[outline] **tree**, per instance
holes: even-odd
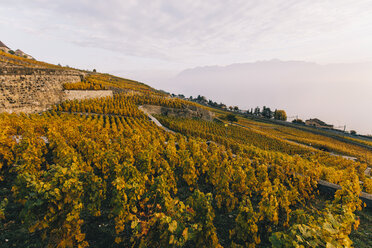
[[[287,120],[287,116],[285,111],[283,110],[275,110],[274,115],[274,119],[279,120],[285,121]]]
[[[233,114],[227,114],[226,117],[227,120],[231,122],[237,122],[238,121],[237,117]]]
[[[300,124],[304,125],[306,123],[302,121],[304,120],[300,119],[295,119],[291,122],[296,124]]]
[[[239,110],[238,106],[234,106],[233,109],[235,112],[238,112]]]
[[[352,135],[356,135],[358,133],[354,130],[350,130],[350,134]]]
[[[16,53],[12,50],[10,50],[7,52],[13,55]]]
[[[209,103],[208,102],[205,96],[198,95],[199,96],[195,99],[200,103],[205,104]]]
[[[273,117],[273,113],[272,113],[271,109],[264,106],[263,107],[262,113],[263,117],[270,119]]]
[[[225,104],[221,103],[220,103],[218,107],[224,109],[226,109],[227,108]]]
[[[259,116],[261,114],[260,109],[259,107],[256,107],[254,111],[254,115]]]
[[[96,69],[93,69],[93,72],[96,73],[97,72]]]

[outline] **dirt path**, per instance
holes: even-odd
[[[148,113],[146,109],[141,106],[138,107],[138,108],[147,115],[150,119],[152,121],[159,127],[163,129],[168,132],[175,134],[175,132],[162,125],[156,118],[149,113]]]

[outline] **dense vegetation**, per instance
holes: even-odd
[[[139,82],[127,79],[125,79],[117,77],[107,74],[91,74],[86,77],[86,80],[93,83],[105,86],[106,87],[113,87],[121,90],[127,92],[132,92],[132,93],[136,92],[157,94],[164,95],[164,94],[150,87],[149,86]]]
[[[247,145],[252,145],[273,154],[272,151],[283,153],[282,156],[295,155],[298,159],[306,162],[310,161],[316,165],[320,171],[321,179],[334,183],[340,183],[347,180],[347,175],[349,170],[353,169],[360,179],[364,181],[363,188],[367,193],[372,193],[372,180],[364,174],[367,164],[345,159],[339,156],[335,156],[331,154],[295,143],[287,141],[284,135],[284,140],[268,132],[264,132],[251,128],[247,129],[239,126],[229,125],[225,125],[219,122],[209,122],[201,120],[195,120],[178,118],[161,116],[156,116],[164,125],[170,129],[181,133],[187,136],[200,137],[207,140],[213,141],[219,144],[223,144],[234,152],[239,153],[242,149],[246,153]]]
[[[337,142],[329,138],[287,128],[283,128],[239,118],[235,125],[218,119],[214,122],[162,116],[157,116],[163,124],[175,132],[168,132],[157,126],[142,112],[138,109],[138,105],[149,104],[181,109],[190,104],[198,106],[185,100],[174,98],[140,83],[103,74],[93,74],[86,78],[92,84],[113,87],[119,91],[112,97],[64,102],[41,114],[0,114],[0,231],[0,245],[8,247],[234,247],[352,247],[350,234],[362,236],[352,230],[358,229],[359,221],[355,211],[363,211],[359,195],[362,190],[372,192],[371,179],[364,174],[370,154],[359,147]],[[317,183],[321,178],[343,186],[333,197],[319,195]],[[356,156],[359,161],[353,161],[304,145],[309,142],[325,146],[340,153]]]
[[[289,243],[324,245],[328,242],[343,245],[350,243],[348,235],[358,223],[353,213],[359,205],[359,183],[357,175],[351,170],[342,190],[338,192],[334,201],[319,209],[313,204],[316,193],[315,187],[319,174],[312,164],[296,158],[277,153],[268,153],[256,147],[247,147],[236,155],[224,147],[212,143],[208,145],[201,140],[166,133],[147,120],[142,118],[98,115],[86,116],[59,113],[53,112],[41,115],[24,116],[2,115],[0,120],[3,127],[1,134],[1,177],[2,215],[1,239],[21,247],[59,246],[64,247],[108,244],[113,243],[124,246],[162,247],[167,246],[249,246],[271,244],[278,247]]]
[[[101,84],[85,80],[85,81],[73,83],[65,83],[62,87],[66,90],[106,90],[107,88]]]
[[[3,63],[8,66],[23,67],[40,68],[59,69],[68,69],[68,68],[47,63],[31,59],[25,58],[15,55],[10,54],[0,50],[0,63]]]

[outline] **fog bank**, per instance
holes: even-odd
[[[272,108],[285,109],[288,116],[298,116],[303,119],[315,117],[337,126],[346,125],[348,130],[355,129],[359,133],[372,134],[372,63],[319,65],[315,63],[296,61],[286,61],[272,60],[252,63],[234,64],[227,66],[219,66],[199,67],[183,71],[173,78],[162,82],[161,87],[171,92],[181,93],[187,96],[203,95],[212,100],[230,105],[237,105],[242,109],[248,109],[264,105]]]

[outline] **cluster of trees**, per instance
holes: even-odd
[[[240,110],[238,106],[231,106],[227,107],[226,105],[222,103],[218,103],[211,100],[206,100],[208,99],[204,96],[198,95],[199,96],[195,97],[190,96],[189,100],[202,104],[211,106],[212,107],[219,108],[224,110],[228,109],[228,110],[243,114],[252,115],[266,118],[271,119],[273,118],[277,120],[281,120],[285,121],[287,120],[287,116],[285,111],[283,110],[278,110],[272,111],[269,107],[263,106],[262,110],[258,107],[245,111]],[[185,98],[184,95],[174,95],[173,93],[172,97],[177,97],[183,99]]]
[[[194,98],[191,95],[189,99],[189,100],[200,103],[206,105],[208,105],[212,107],[223,109],[227,109],[227,106],[225,104],[221,103],[214,102],[214,101],[210,99],[208,101],[207,98],[204,96],[198,95],[198,96]]]
[[[293,120],[292,119],[292,123],[298,124],[305,125],[305,122],[301,119],[297,118]]]
[[[221,103],[214,102],[213,100],[209,99],[209,100],[204,96],[199,95],[196,97],[190,96],[187,100],[199,103],[204,105],[208,105],[212,107],[223,109],[227,109],[227,106],[225,104]],[[173,95],[175,96],[183,99],[184,97],[185,99],[184,95],[180,94],[181,95]]]
[[[247,111],[247,114],[253,115],[270,119],[275,118],[273,119],[285,121],[287,120],[287,116],[285,111],[283,110],[278,110],[272,111],[269,107],[263,106],[262,110],[258,107],[257,106],[254,110],[252,109]]]
[[[231,123],[235,122],[239,122],[238,121],[237,117],[233,114],[227,114],[225,118],[225,119]]]

